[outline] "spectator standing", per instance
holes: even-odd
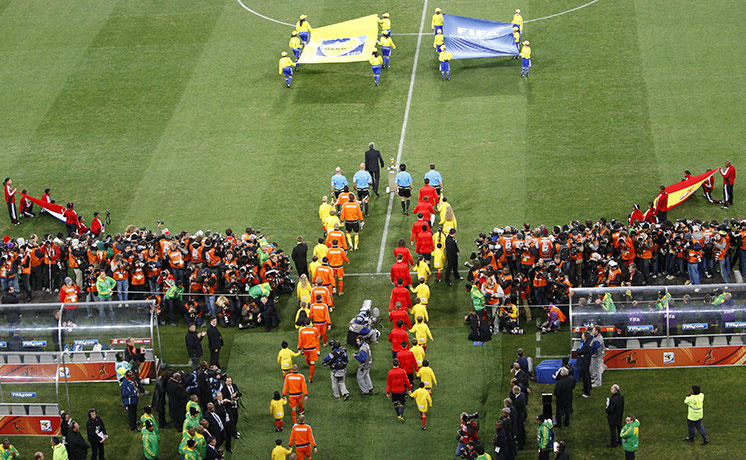
[[[86,422],[87,433],[88,441],[91,447],[91,460],[105,460],[105,456],[104,443],[108,437],[105,425],[101,418],[97,415],[97,411],[94,409],[90,409],[88,414],[89,416]]]
[[[695,428],[703,438],[702,445],[707,445],[709,441],[706,435],[705,429],[702,424],[703,414],[703,404],[704,396],[699,386],[693,385],[690,390],[689,394],[684,401],[688,408],[687,420],[688,434],[686,441],[690,442],[694,442],[695,438]]]
[[[375,149],[375,144],[371,141],[369,144],[369,149],[365,152],[364,157],[365,170],[366,170],[371,174],[373,181],[373,190],[377,197],[379,195],[378,188],[380,180],[380,168],[384,167],[384,162],[379,151]]]
[[[218,447],[226,441],[225,436],[226,432],[225,428],[224,419],[216,411],[216,406],[211,402],[207,404],[207,411],[204,418],[208,421],[208,431],[216,438]]]
[[[124,407],[128,414],[128,418],[130,430],[135,431],[139,431],[136,426],[137,422],[137,406],[139,398],[138,396],[139,392],[135,380],[134,374],[130,369],[125,373],[125,377],[120,384],[121,396]]]
[[[185,339],[186,347],[188,355],[191,361],[193,371],[196,371],[199,366],[200,360],[203,354],[202,344],[201,341],[207,334],[207,332],[196,332],[196,324],[190,322]]]
[[[640,424],[633,414],[629,414],[626,418],[626,424],[622,429],[620,435],[622,442],[622,446],[625,452],[625,460],[636,460],[636,452],[639,446],[639,428]]]
[[[625,397],[621,394],[619,385],[614,384],[610,387],[611,395],[607,400],[606,408],[607,420],[610,432],[610,441],[607,447],[613,448],[622,443],[622,440],[620,436],[624,415]]]
[[[59,437],[53,436],[50,441],[53,454],[52,460],[68,460],[68,454],[66,448]]]
[[[291,254],[291,258],[295,264],[298,276],[306,275],[307,278],[309,274],[308,269],[307,256],[308,248],[307,244],[303,242],[303,236],[298,236],[296,245],[293,249]]]
[[[83,437],[80,432],[80,427],[77,422],[73,421],[69,432],[66,439],[68,455],[70,460],[87,460],[88,449],[90,447]]]
[[[723,177],[723,181],[724,197],[722,202],[723,204],[722,209],[728,209],[733,203],[733,188],[736,174],[735,167],[732,165],[730,160],[725,160],[725,167],[720,169],[720,172]],[[7,198],[7,191],[6,196]]]
[[[210,320],[210,324],[207,329],[208,344],[210,351],[210,359],[209,364],[220,367],[219,358],[220,351],[224,343],[222,336],[217,326],[217,317],[212,317]]]
[[[564,367],[560,369],[559,379],[555,385],[554,392],[556,407],[556,426],[560,427],[563,423],[563,418],[565,427],[570,427],[570,416],[573,411],[572,403],[573,401],[573,391],[575,387],[575,381],[574,376],[570,375],[568,369]]]
[[[447,285],[451,286],[450,278],[451,272],[453,275],[455,280],[458,281],[462,279],[458,272],[458,258],[460,253],[455,235],[456,233],[456,229],[452,228],[449,232],[445,242],[446,268],[446,278],[445,280]]]

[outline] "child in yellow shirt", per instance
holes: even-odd
[[[287,400],[284,398],[282,398],[279,391],[275,391],[273,398],[270,402],[270,413],[275,419],[276,432],[282,432],[283,430],[284,407],[283,406],[287,404]]]
[[[418,343],[427,351],[427,345],[428,339],[434,340],[432,335],[428,326],[424,321],[423,315],[417,317],[417,323],[408,331],[411,333],[415,333],[416,338]]]
[[[420,368],[417,372],[417,376],[424,385],[424,388],[428,390],[432,395],[432,388],[437,385],[437,381],[435,375],[433,371],[429,366],[429,360],[424,359]]]

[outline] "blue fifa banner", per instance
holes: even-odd
[[[444,43],[448,51],[453,55],[453,59],[465,59],[504,56],[513,56],[520,53],[515,45],[512,28],[512,24],[508,23],[456,16],[444,14],[443,30],[444,38]]]
[[[627,327],[627,331],[630,332],[652,332],[654,328],[653,325],[631,325]]]
[[[11,392],[11,397],[16,398],[36,398],[37,394],[36,392]]]
[[[746,328],[746,322],[741,321],[743,322],[725,322],[725,328],[730,328],[728,329],[735,328]]]
[[[687,323],[682,325],[682,330],[686,331],[695,330],[704,330],[708,329],[708,323]]]

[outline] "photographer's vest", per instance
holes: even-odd
[[[366,357],[365,361],[359,364],[359,368],[364,369],[370,369],[372,366],[372,356],[370,348],[368,344],[367,343],[363,343],[360,348],[360,351],[364,351],[366,353]]]
[[[594,343],[599,343],[599,347],[596,354],[592,356],[595,358],[601,358],[604,356],[605,350],[605,346],[603,337],[600,333],[596,336],[592,336],[592,340],[591,345],[592,349]]]

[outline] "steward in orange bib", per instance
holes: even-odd
[[[562,323],[566,322],[566,317],[562,311],[558,308],[552,304],[544,307],[547,314],[547,320],[541,325],[542,333],[553,332],[558,332]]]
[[[73,282],[71,277],[65,277],[65,284],[60,289],[60,294],[59,298],[61,303],[64,303],[65,315],[65,321],[71,321],[75,324],[76,320],[80,288],[75,284]]]

